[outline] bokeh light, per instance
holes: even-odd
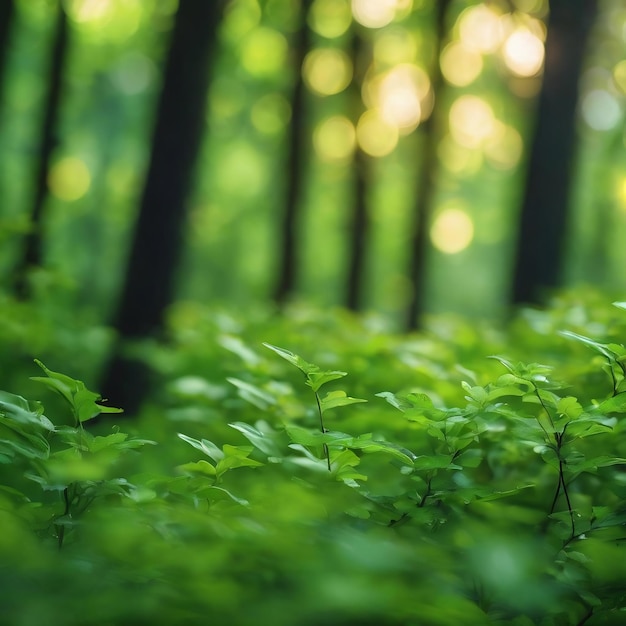
[[[615,127],[620,120],[622,116],[620,104],[614,96],[605,90],[600,89],[596,89],[589,92],[583,96],[581,104],[581,110],[582,116],[587,125],[594,130],[601,131],[608,131]]]
[[[397,18],[399,13],[410,11],[412,4],[412,0],[352,0],[352,12],[355,20],[365,27],[372,28],[381,28],[390,24],[393,20]]]
[[[478,96],[468,95],[462,95],[452,104],[449,114],[449,126],[452,137],[460,144],[470,148],[480,147],[496,130],[496,120],[492,109],[488,102]]]
[[[308,22],[312,30],[320,36],[330,39],[339,37],[345,33],[350,26],[352,19],[352,14],[349,0],[315,0],[311,8],[308,18]]]
[[[145,8],[139,0],[71,0],[65,4],[69,17],[92,37],[101,40],[120,42],[135,34],[139,28]]]
[[[81,159],[74,157],[67,157],[59,160],[52,166],[48,174],[48,186],[51,194],[58,199],[69,202],[78,200],[84,196],[88,191],[91,185],[91,175],[87,166]]]
[[[240,52],[242,65],[251,76],[262,78],[275,75],[285,69],[288,50],[288,44],[286,38],[278,31],[265,27],[258,27],[251,31],[243,41]]]
[[[442,73],[445,79],[452,85],[460,87],[466,86],[472,83],[481,74],[483,67],[483,62],[481,54],[461,41],[459,42],[453,42],[447,45],[442,52],[440,62]]]
[[[430,234],[433,245],[436,249],[446,254],[456,254],[466,249],[472,241],[474,236],[474,225],[472,220],[468,214],[463,209],[450,207],[443,210],[438,214],[431,228]]]
[[[626,213],[626,176],[623,176],[618,179],[617,188],[617,197],[619,204],[620,208]]]
[[[341,92],[349,85],[352,78],[352,64],[346,53],[339,49],[333,48],[319,48],[307,53],[303,65],[303,77],[308,87],[314,92],[323,96],[333,95]]]
[[[542,69],[544,58],[544,45],[541,39],[535,34],[525,28],[519,28],[509,35],[504,44],[502,52],[505,63],[509,70],[518,76],[525,77],[530,77],[539,73]]]
[[[399,138],[399,133],[397,127],[386,122],[376,110],[368,110],[360,118],[357,125],[356,134],[358,144],[364,152],[371,156],[378,157],[382,157],[391,153],[397,145]]]
[[[493,52],[501,45],[504,35],[504,26],[499,14],[489,7],[484,4],[478,4],[464,10],[458,21],[460,40],[467,48],[471,48],[482,53],[489,53]]]
[[[337,115],[326,119],[316,126],[313,135],[313,144],[315,152],[319,159],[325,162],[346,162],[350,160],[353,154],[356,143],[356,133],[353,124],[345,116]]]
[[[385,122],[398,128],[405,134],[415,129],[422,119],[430,113],[430,106],[422,106],[428,97],[430,89],[430,80],[425,71],[417,65],[409,64],[399,64],[387,72],[377,75],[366,80],[363,89],[363,97],[366,104],[369,108],[378,109]]]
[[[613,69],[612,75],[615,86],[624,94],[626,94],[626,58],[617,63]]]

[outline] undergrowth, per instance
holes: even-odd
[[[427,334],[401,338],[374,323],[296,309],[287,320],[265,319],[243,322],[187,305],[173,312],[170,344],[144,346],[144,355],[167,381],[135,420],[118,414],[80,381],[37,362],[44,375],[31,377],[62,400],[50,415],[40,402],[7,392],[0,392],[0,622],[19,626],[109,624],[199,624],[217,620],[231,625],[368,624],[398,626],[475,624],[560,625],[625,624],[626,458],[626,350],[621,343],[626,329],[625,303],[610,309],[565,300],[544,313],[524,311],[505,333],[440,318]]]

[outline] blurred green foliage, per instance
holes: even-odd
[[[600,295],[565,293],[545,312],[523,310],[507,330],[437,315],[428,334],[395,336],[378,316],[364,318],[299,306],[280,319],[267,310],[235,315],[186,302],[172,311],[169,344],[146,344],[139,351],[167,380],[136,421],[117,415],[93,421],[98,396],[72,377],[45,369],[46,405],[4,391],[0,398],[1,603],[3,620],[10,624],[199,623],[216,618],[231,624],[427,624],[619,624],[625,607],[621,558],[626,523],[623,438],[625,310],[607,305]],[[312,391],[324,398],[324,433]],[[347,395],[368,400],[355,405]],[[51,403],[54,391],[63,404]],[[271,353],[261,343],[274,342]]]
[[[58,147],[49,174],[50,193],[45,220],[46,269],[34,278],[50,287],[50,296],[65,305],[85,308],[98,322],[106,319],[114,306],[147,160],[154,107],[176,2],[172,0],[74,0],[63,3],[71,21],[70,57],[64,82]],[[447,18],[449,30],[441,60],[446,85],[434,104],[438,135],[438,193],[434,209],[427,301],[430,310],[496,317],[505,309],[516,219],[536,93],[540,84],[542,44],[549,9],[546,0],[483,3],[455,0]],[[206,118],[206,138],[190,208],[185,262],[180,272],[179,291],[182,298],[246,304],[269,296],[277,262],[277,225],[282,209],[291,93],[296,74],[290,48],[301,5],[294,0],[233,0],[228,3],[220,33]],[[431,0],[387,2],[375,9],[373,3],[353,2],[354,21],[348,0],[315,0],[308,19],[313,50],[331,53],[313,75],[314,64],[307,65],[308,179],[299,243],[303,257],[298,294],[317,304],[332,305],[342,301],[347,233],[352,200],[351,144],[357,120],[351,118],[343,72],[350,72],[350,28],[359,28],[365,45],[372,48],[372,60],[362,92],[368,109],[403,114],[386,101],[381,85],[399,84],[410,91],[416,87],[401,82],[402,68],[427,73],[435,57]],[[568,282],[593,281],[613,288],[621,283],[626,197],[623,109],[626,87],[623,36],[626,13],[619,3],[605,1],[593,34],[580,94],[580,147],[576,160],[574,219],[569,226]],[[10,274],[27,223],[35,153],[56,1],[19,0],[17,18],[10,44],[0,116],[0,189],[0,270]],[[421,153],[422,130],[401,126],[399,143],[389,154],[372,158],[368,207],[374,225],[366,265],[366,308],[395,316],[403,309],[410,288],[405,277],[409,226]],[[428,115],[433,94],[421,95],[422,117]],[[394,138],[399,131],[389,126],[378,136]],[[324,126],[339,117],[344,126]]]

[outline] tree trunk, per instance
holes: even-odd
[[[4,72],[6,65],[6,61],[9,45],[10,36],[15,12],[13,0],[3,0],[0,4],[0,107],[2,103],[2,93],[5,86],[4,81]]]
[[[405,328],[410,331],[419,327],[424,309],[424,297],[426,277],[426,261],[429,248],[428,230],[435,191],[435,178],[438,164],[437,149],[436,117],[438,113],[436,109],[436,103],[439,98],[444,85],[440,65],[440,55],[446,33],[445,20],[450,0],[438,0],[435,4],[435,30],[436,34],[435,57],[430,76],[431,84],[435,99],[435,106],[429,118],[422,123],[421,130],[424,139],[421,158],[421,165],[417,179],[417,188],[413,223],[410,240],[409,262],[408,275],[411,287],[406,314]]]
[[[292,110],[287,161],[287,174],[285,200],[285,206],[280,230],[279,245],[278,277],[274,292],[274,300],[282,305],[294,291],[300,260],[298,252],[298,237],[297,228],[302,206],[302,193],[305,178],[304,173],[305,156],[307,152],[306,115],[305,106],[306,92],[302,72],[302,65],[310,45],[310,33],[307,23],[307,16],[313,0],[302,0],[299,26],[293,42],[294,68],[296,76],[291,105]]]
[[[539,303],[547,291],[560,285],[564,242],[567,233],[572,157],[575,146],[575,116],[578,99],[578,82],[584,57],[586,40],[597,11],[597,0],[552,0],[546,41],[544,76],[538,104],[537,116],[528,167],[526,183],[519,221],[517,252],[514,262],[514,274],[511,298],[513,304]]]
[[[18,298],[25,299],[30,296],[29,273],[32,269],[42,265],[43,257],[43,245],[42,220],[45,201],[48,194],[47,179],[51,156],[57,144],[56,130],[62,92],[62,83],[69,45],[69,30],[68,19],[63,7],[59,3],[48,77],[48,89],[43,118],[40,143],[35,176],[35,188],[30,217],[31,221],[31,229],[25,239],[22,255],[14,271],[14,291]]]
[[[354,185],[354,203],[350,234],[348,268],[346,288],[346,307],[357,312],[362,307],[367,241],[370,228],[370,222],[366,200],[367,193],[368,171],[370,164],[370,158],[356,145],[353,165]],[[361,57],[363,50],[363,41],[355,29],[352,42],[353,79],[351,89],[349,106],[352,110],[352,116],[355,127],[363,110],[363,104],[361,94],[362,79],[367,68],[367,63]],[[353,23],[353,29],[358,28]]]
[[[186,200],[192,181],[192,175],[203,137],[211,51],[216,38],[223,3],[215,0],[182,0],[175,19],[153,134],[151,155],[124,284],[115,322],[119,337],[101,387],[111,400],[131,412],[136,411],[149,390],[149,372],[143,364],[124,354],[124,342],[153,336],[161,329],[166,308],[174,299],[176,271],[182,247],[186,212]]]

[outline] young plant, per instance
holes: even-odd
[[[329,392],[322,398],[319,393],[320,388],[328,382],[342,378],[348,374],[346,372],[334,370],[322,370],[316,365],[309,363],[291,351],[266,343],[262,344],[296,367],[305,376],[305,384],[311,388],[315,398],[319,420],[320,432],[324,435],[329,432],[325,427],[324,420],[324,415],[327,410],[356,403],[365,402],[367,400],[349,397],[345,392],[340,390]],[[330,454],[328,443],[324,440],[322,444],[328,471],[332,471]]]
[[[87,389],[83,382],[49,369],[37,359],[36,364],[45,372],[45,377],[32,377],[33,380],[41,383],[62,397],[69,408],[73,419],[73,426],[53,426],[47,430],[59,440],[54,442],[54,451],[42,458],[35,459],[27,477],[38,483],[44,490],[61,491],[62,513],[53,516],[59,549],[63,546],[67,528],[73,527],[78,517],[88,509],[95,499],[110,495],[128,495],[133,487],[125,478],[109,478],[109,470],[126,451],[154,442],[130,437],[115,427],[112,434],[105,436],[94,436],[85,430],[83,424],[101,413],[121,413],[122,409],[102,405],[100,395]]]

